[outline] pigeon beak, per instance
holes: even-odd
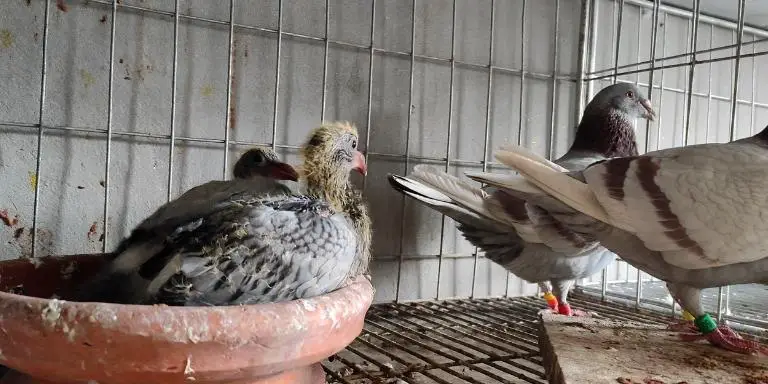
[[[654,121],[655,119],[656,114],[652,107],[650,100],[646,99],[644,99],[639,103],[644,107],[645,111],[642,116],[650,121]]]
[[[357,171],[364,176],[368,175],[367,174],[367,164],[366,164],[364,155],[360,152],[359,151],[355,151],[353,159],[353,165],[352,169]]]
[[[285,180],[298,181],[299,176],[297,171],[290,165],[286,163],[282,163],[278,162],[271,165],[270,176],[275,179],[281,180]]]

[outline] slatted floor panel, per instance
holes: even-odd
[[[546,306],[542,299],[533,297],[517,297],[515,298],[471,300],[451,300],[396,304],[380,304],[372,306],[367,316],[363,332],[348,348],[323,362],[328,383],[368,384],[373,383],[451,384],[466,383],[531,383],[542,384],[546,382],[538,347],[538,311]],[[574,292],[570,301],[573,307],[594,312],[599,316],[618,319],[632,319],[655,323],[668,323],[670,318],[648,311],[639,312],[621,304],[600,302],[599,298],[583,293]]]

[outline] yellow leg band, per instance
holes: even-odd
[[[688,321],[692,321],[695,320],[695,317],[686,310],[683,310],[682,312],[682,316],[684,320]]]
[[[558,303],[557,298],[550,292],[545,292],[544,297],[544,298],[550,306],[550,307],[554,308]]]

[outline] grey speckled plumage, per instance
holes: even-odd
[[[728,350],[745,353],[768,353],[768,348],[751,341],[744,340],[727,326],[709,323],[700,298],[702,289],[734,284],[768,283],[768,221],[764,220],[768,207],[768,126],[754,136],[728,143],[706,144],[660,150],[637,156],[612,159],[595,163],[580,172],[565,173],[557,172],[526,155],[522,148],[511,148],[496,155],[505,164],[520,171],[521,177],[535,185],[519,183],[507,185],[519,196],[530,202],[549,207],[557,220],[575,231],[592,236],[634,266],[666,282],[671,293],[681,306],[696,317],[695,327],[712,343]],[[687,334],[686,339],[696,339]]]
[[[171,305],[216,305],[255,304],[313,297],[339,288],[356,275],[367,270],[370,234],[360,229],[369,227],[358,214],[365,211],[362,198],[334,200],[333,196],[350,196],[348,179],[350,170],[366,171],[364,157],[356,149],[358,132],[347,124],[326,124],[315,130],[304,150],[305,162],[333,177],[324,178],[320,184],[307,174],[307,193],[303,195],[269,194],[258,188],[249,189],[253,177],[217,183],[215,191],[200,195],[203,208],[194,214],[169,216],[174,228],[145,232],[140,236],[132,236],[125,240],[118,255],[101,274],[81,287],[75,299],[79,301],[96,301],[141,304],[163,303]]]
[[[168,235],[180,225],[194,218],[206,215],[214,211],[215,205],[219,202],[247,192],[252,195],[260,195],[264,194],[279,195],[295,193],[297,189],[298,173],[289,165],[279,161],[276,154],[272,149],[264,147],[254,147],[242,155],[235,164],[233,172],[234,180],[228,181],[215,180],[193,187],[175,199],[168,202],[159,207],[156,211],[136,226],[129,237],[121,242],[111,257],[115,257],[137,238],[152,236]]]
[[[599,245],[593,238],[570,231],[552,218],[545,210],[491,186],[479,189],[433,167],[420,165],[407,177],[388,175],[393,188],[458,221],[458,229],[467,240],[485,252],[486,257],[527,281],[539,283],[544,292],[553,291],[559,304],[550,303],[551,308],[565,314],[572,313],[567,301],[568,291],[576,279],[587,277],[603,268],[617,256]],[[654,113],[649,103],[632,84],[616,84],[601,90],[588,105],[577,130],[576,137],[569,151],[554,163],[566,169],[582,169],[595,161],[612,156],[637,155],[637,148],[631,120],[638,117],[653,119]],[[505,177],[501,175],[477,173],[473,177]]]

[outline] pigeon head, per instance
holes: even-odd
[[[340,204],[349,184],[349,176],[351,171],[356,171],[363,175],[367,174],[367,167],[364,156],[359,150],[359,140],[357,130],[354,126],[346,122],[335,122],[333,123],[325,123],[311,132],[308,140],[301,151],[304,159],[303,171],[306,176],[307,186],[311,193],[321,196]]]
[[[627,83],[618,83],[604,88],[592,99],[585,111],[585,115],[592,114],[604,114],[607,112],[618,112],[631,119],[638,118],[644,118],[654,122],[656,115],[649,100],[643,96],[639,89],[635,85]]]
[[[279,161],[274,151],[268,148],[262,147],[254,147],[243,154],[236,163],[233,170],[233,176],[238,179],[246,179],[257,175],[259,176],[271,178],[279,180],[286,180],[297,181],[299,176],[296,170],[289,164]]]
[[[633,122],[637,118],[643,118],[653,121],[656,115],[649,100],[642,95],[635,85],[626,83],[618,83],[602,89],[593,98],[587,106],[576,133],[571,149],[598,153],[606,157],[631,156],[638,155],[637,145]]]

